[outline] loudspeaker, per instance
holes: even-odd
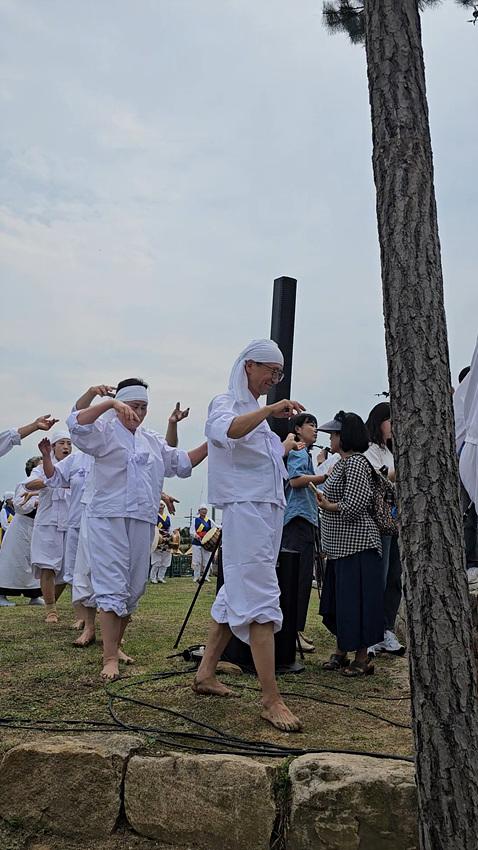
[[[284,356],[284,378],[280,383],[273,386],[267,397],[267,403],[272,404],[283,399],[290,399],[294,333],[297,280],[284,276],[274,280],[271,328],[271,337],[278,345]],[[287,419],[277,419],[270,417],[268,421],[271,428],[283,440],[288,435],[288,424]]]
[[[299,554],[295,552],[283,550],[280,554],[276,570],[280,591],[280,605],[283,616],[283,622],[281,630],[275,634],[275,662],[276,674],[282,674],[294,672],[302,672],[305,668],[303,664],[296,661],[297,629],[297,608],[298,586]],[[241,641],[234,635],[229,642],[222,656],[222,660],[238,665],[244,672],[256,674],[254,663],[249,645]],[[223,584],[223,578],[222,561],[218,565],[217,592]]]

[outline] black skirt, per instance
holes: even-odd
[[[384,628],[383,562],[377,550],[369,549],[340,559],[328,559],[321,596],[319,612],[327,629],[336,636],[339,651],[356,651],[362,648],[371,646],[383,640]]]

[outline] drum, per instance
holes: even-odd
[[[152,545],[151,552],[158,551],[168,551],[170,547],[170,535],[165,535],[161,534],[157,526],[156,526]]]
[[[212,552],[216,547],[221,535],[221,528],[211,528],[203,537],[201,541],[201,546],[207,551]]]

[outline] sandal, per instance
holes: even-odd
[[[322,669],[329,671],[335,671],[350,665],[350,661],[347,655],[332,654],[328,661],[323,662]]]
[[[354,660],[341,671],[342,675],[351,678],[365,676],[374,674],[374,665],[367,662],[361,662]]]

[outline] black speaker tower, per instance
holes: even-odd
[[[297,280],[293,278],[283,276],[274,280],[271,327],[271,337],[278,345],[284,356],[284,378],[282,382],[273,386],[267,397],[267,402],[271,404],[281,400],[290,398],[294,334],[295,313]],[[286,438],[288,431],[287,420],[271,418],[269,420],[270,427],[282,439]]]

